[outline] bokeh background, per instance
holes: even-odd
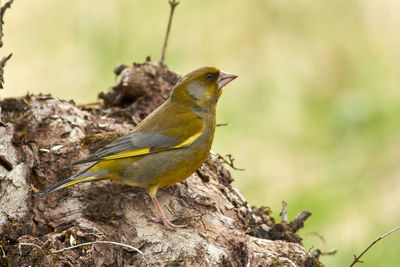
[[[218,123],[229,123],[229,127],[218,127],[213,150],[221,154],[232,154],[238,167],[245,168],[244,172],[232,171],[236,185],[251,205],[267,205],[277,217],[283,200],[287,200],[291,219],[304,208],[313,212],[301,234],[308,249],[338,249],[337,255],[323,257],[322,261],[328,266],[346,266],[375,238],[399,225],[400,219],[400,0],[342,0],[324,1],[314,0],[292,1],[270,0],[234,1],[189,1],[181,0],[174,19],[165,62],[173,69],[183,74],[202,65],[214,65],[241,76],[226,88],[218,106]],[[104,91],[115,83],[113,68],[119,63],[143,62],[147,55],[159,61],[169,10],[168,0],[115,0],[111,1],[83,0],[58,1],[54,0],[16,1],[6,15],[3,55],[9,52],[15,53],[6,66],[5,89],[0,91],[0,97],[18,96],[27,93],[50,93],[54,96],[82,103],[94,102],[98,92]],[[379,243],[365,255],[363,266],[399,266],[400,233],[395,233]]]

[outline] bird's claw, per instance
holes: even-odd
[[[175,230],[181,228],[186,228],[187,226],[186,224],[182,225],[177,225],[172,223],[166,219],[164,219],[160,217],[150,217],[150,221],[157,223],[163,223],[168,229]]]

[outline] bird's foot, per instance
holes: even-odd
[[[158,217],[150,217],[150,221],[158,223],[163,223],[168,229],[175,230],[181,228],[186,228],[187,226],[186,224],[182,225],[177,225],[172,223],[168,220],[166,218]]]

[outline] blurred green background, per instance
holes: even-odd
[[[229,123],[229,127],[221,127],[217,129],[213,150],[221,154],[233,153],[238,167],[245,168],[245,172],[232,171],[237,186],[251,205],[266,205],[271,207],[275,216],[279,214],[282,199],[287,201],[290,219],[305,208],[313,212],[302,233],[307,248],[338,249],[337,255],[323,257],[322,261],[328,266],[346,266],[375,238],[399,225],[400,219],[400,1],[390,0],[344,0],[322,1],[314,0],[292,1],[270,0],[234,1],[180,1],[174,20],[165,62],[173,69],[183,74],[203,65],[215,65],[226,71],[238,74],[239,78],[226,87],[218,108],[218,123]],[[1,97],[16,96],[30,92],[37,93],[41,92],[82,103],[94,102],[99,91],[104,91],[114,83],[113,68],[119,63],[142,62],[148,54],[155,60],[159,60],[169,11],[167,0],[116,0],[112,1],[82,0],[59,1],[42,0],[38,1],[16,1],[6,15],[3,55],[9,52],[15,53],[5,69],[5,89],[0,91]],[[363,266],[399,266],[400,233],[395,233],[379,243],[365,255]]]

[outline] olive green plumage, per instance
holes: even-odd
[[[91,163],[90,165],[75,175],[40,192],[40,196],[45,196],[55,191],[77,183],[96,180],[109,179],[122,183],[146,188],[154,202],[165,225],[171,227],[179,227],[169,222],[165,217],[156,198],[157,189],[181,182],[190,176],[206,160],[212,144],[215,127],[216,105],[222,91],[222,87],[237,77],[213,67],[202,67],[184,76],[175,86],[169,98],[159,107],[148,116],[130,133],[106,146],[89,156],[73,163],[76,164]]]

